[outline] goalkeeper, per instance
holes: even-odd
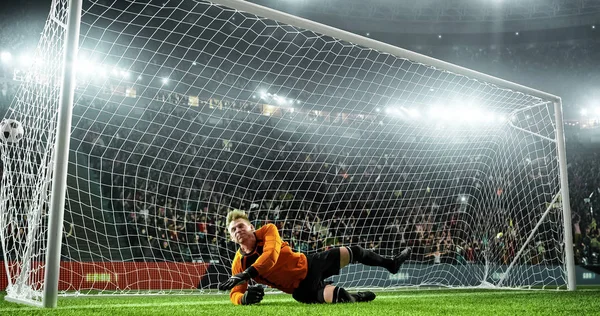
[[[219,285],[219,290],[231,290],[230,295],[231,302],[236,305],[247,305],[259,303],[263,299],[264,291],[261,286],[248,286],[248,282],[252,279],[257,282],[275,288],[292,295],[295,300],[302,303],[330,303],[367,302],[375,299],[375,293],[367,292],[349,293],[343,288],[328,284],[324,280],[331,276],[339,274],[340,269],[351,263],[359,262],[366,265],[383,267],[394,274],[398,272],[401,265],[410,255],[412,249],[406,248],[393,259],[385,258],[373,252],[359,246],[341,247],[306,256],[302,253],[294,252],[289,245],[281,240],[277,227],[272,224],[267,224],[256,231],[244,212],[236,210],[227,214],[227,223],[231,239],[238,244],[239,248],[232,263],[232,277]]]

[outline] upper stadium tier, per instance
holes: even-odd
[[[573,27],[592,24],[600,22],[600,0],[417,0],[317,0],[250,0],[250,1],[286,12],[355,32],[423,34],[441,34],[485,33],[530,31]]]

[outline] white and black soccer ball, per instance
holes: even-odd
[[[0,124],[0,141],[7,143],[17,143],[23,138],[24,134],[24,130],[23,126],[19,121],[12,119],[4,119]]]

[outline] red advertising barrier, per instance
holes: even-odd
[[[206,273],[209,263],[142,262],[61,262],[59,285],[59,290],[73,291],[78,290],[149,290],[196,289],[201,279]],[[44,269],[41,262],[36,262],[30,279],[39,287],[43,281]],[[8,277],[5,270],[5,262],[0,261],[0,290],[5,290],[8,284]],[[9,270],[16,272],[20,269],[19,265],[8,261]],[[14,276],[18,273],[10,273]]]

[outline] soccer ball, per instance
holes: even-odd
[[[24,130],[23,126],[20,122],[13,119],[4,119],[0,124],[0,140],[6,143],[17,143],[23,138],[24,134]]]

